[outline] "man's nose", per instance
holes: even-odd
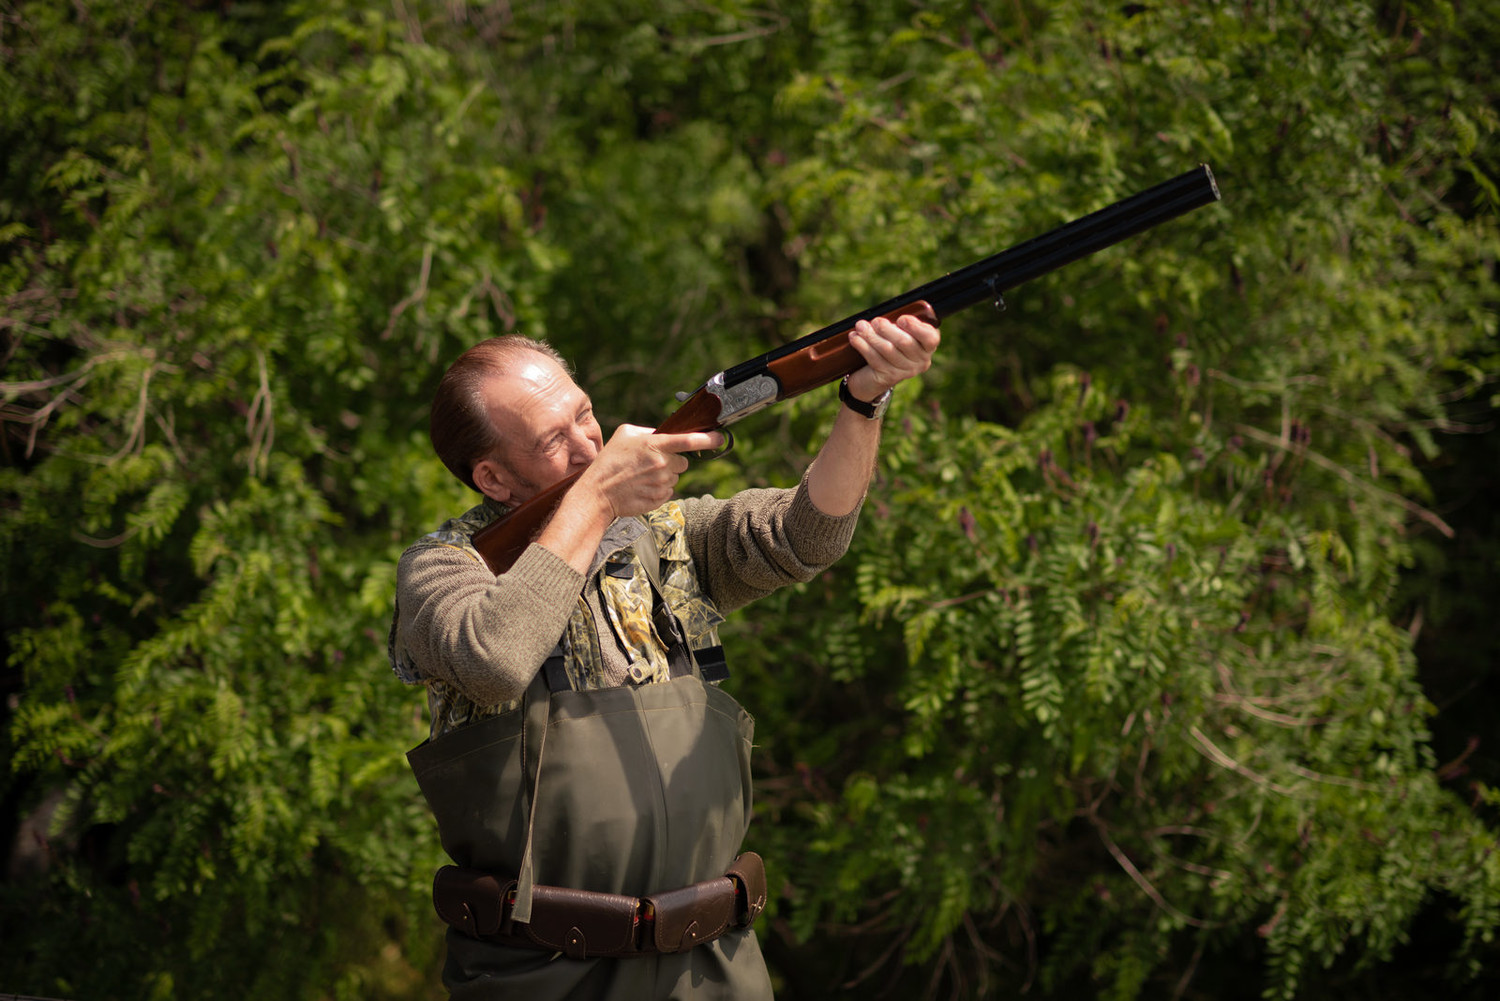
[[[575,435],[570,444],[570,463],[574,466],[585,466],[591,463],[597,456],[599,449],[590,437],[580,432]]]

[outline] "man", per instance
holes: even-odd
[[[839,417],[799,487],[788,490],[749,490],[728,498],[670,499],[689,452],[718,448],[720,433],[663,434],[624,424],[605,442],[589,401],[552,348],[520,337],[495,338],[467,351],[446,373],[433,404],[431,435],[447,468],[486,498],[482,504],[411,546],[400,560],[390,656],[398,678],[428,687],[432,737],[409,756],[455,866],[440,871],[434,902],[450,927],[444,981],[454,998],[770,998],[771,985],[750,923],[765,901],[764,876],[757,856],[738,853],[750,815],[749,751],[753,720],[714,682],[726,676],[715,630],[724,614],[786,584],[810,579],[844,553],[875,466],[883,408],[896,384],[926,371],[940,340],[936,326],[911,316],[858,323],[849,339],[867,364],[844,380]],[[471,544],[474,532],[572,473],[581,473],[541,533],[506,572],[494,575]]]

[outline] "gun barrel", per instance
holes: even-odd
[[[858,320],[887,315],[920,300],[928,302],[940,319],[981,302],[994,299],[1001,293],[1221,198],[1209,165],[1202,164],[1187,172],[869,308],[724,372],[729,383],[763,370],[766,365],[850,329]]]
[[[1201,164],[1197,168],[965,268],[930,284],[940,287],[916,297],[927,299],[942,318],[1112,245],[1219,199],[1220,195],[1209,166]]]

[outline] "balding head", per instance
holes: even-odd
[[[496,428],[485,389],[492,380],[509,373],[526,361],[540,356],[553,362],[571,377],[571,370],[564,359],[547,343],[518,335],[508,335],[483,341],[464,352],[445,373],[435,395],[431,410],[429,433],[434,449],[445,466],[471,489],[479,490],[474,481],[474,466],[481,460],[501,452],[506,443],[500,430]]]

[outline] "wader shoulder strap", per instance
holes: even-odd
[[[524,851],[517,880],[514,914],[515,920],[530,922],[534,881],[533,839],[543,752],[550,714],[551,695],[544,670],[535,677],[523,696],[521,711],[523,715],[521,739],[522,761],[522,772],[528,793],[526,838]],[[564,688],[568,687],[564,676]]]
[[[554,648],[542,665],[541,674],[549,690],[554,692],[568,690],[572,687],[565,669],[565,658],[563,649],[560,643]]]
[[[660,555],[655,540],[654,532],[648,524],[646,530],[632,543],[632,547],[645,569],[650,580],[655,597],[664,603],[662,583],[660,573]]]

